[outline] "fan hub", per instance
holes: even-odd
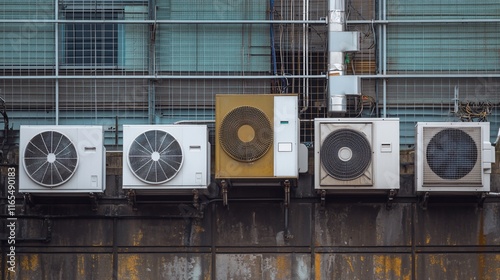
[[[343,147],[339,149],[338,155],[339,159],[345,162],[349,161],[352,157],[353,154],[351,149],[348,147]]]
[[[47,161],[50,163],[54,163],[56,160],[56,155],[53,153],[49,153],[47,156]]]
[[[242,125],[238,130],[238,138],[243,142],[247,143],[252,141],[255,137],[255,130],[249,125]]]
[[[159,153],[155,151],[155,153],[154,151],[151,155],[152,160],[156,162],[157,161],[160,159],[160,155]]]

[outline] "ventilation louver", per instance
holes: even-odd
[[[105,188],[104,178],[105,170],[105,150],[103,144],[103,128],[99,126],[21,126],[20,149],[22,172],[20,172],[20,192],[47,193],[67,193],[102,192]]]
[[[491,164],[494,160],[494,156],[491,145],[489,142],[489,123],[417,123],[416,156],[416,179],[417,191],[459,192],[482,191],[489,191],[489,174],[491,171]]]
[[[246,162],[251,162],[259,159],[269,150],[273,143],[273,133],[271,123],[265,114],[260,110],[256,108],[247,106],[243,106],[234,109],[225,116],[220,127],[219,135],[221,145],[225,152],[236,160]]]
[[[321,161],[327,173],[331,176],[339,180],[352,180],[358,178],[363,175],[371,162],[372,154],[370,142],[366,138],[366,136],[359,132],[351,129],[343,129],[332,132],[328,135],[323,142],[320,153]]]
[[[359,191],[399,189],[399,119],[335,118],[326,118],[324,119],[315,119],[315,188],[344,192],[349,191]]]
[[[123,189],[133,189],[141,192],[153,194],[178,190],[188,190],[206,188],[210,182],[210,152],[208,140],[208,129],[206,125],[123,125],[124,136],[123,141]]]

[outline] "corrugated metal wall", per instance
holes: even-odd
[[[22,200],[18,199],[16,242],[16,274],[6,271],[9,247],[6,241],[6,221],[2,218],[2,279],[240,279],[500,279],[500,204],[498,198],[487,198],[481,209],[476,200],[431,199],[425,211],[413,193],[413,174],[403,172],[401,190],[391,209],[387,209],[384,197],[361,197],[327,196],[324,206],[312,189],[311,175],[302,175],[298,187],[292,191],[288,227],[285,223],[282,189],[237,188],[230,191],[228,207],[224,207],[220,198],[209,192],[201,194],[201,212],[195,209],[190,197],[178,198],[158,197],[138,201],[136,211],[128,203],[120,186],[121,154],[108,154],[107,191],[101,198],[96,211],[92,211],[89,199],[81,198],[37,198],[33,206],[22,207]],[[494,192],[500,190],[500,172],[496,163],[492,180]],[[5,203],[1,209],[4,216]]]

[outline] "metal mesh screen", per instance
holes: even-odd
[[[60,0],[26,0],[22,6],[7,0],[0,0],[0,95],[5,102],[12,129],[17,129],[22,124],[102,124],[106,127],[107,144],[117,144],[121,141],[120,126],[125,123],[170,123],[182,121],[209,122],[214,118],[214,95],[226,93],[298,93],[301,124],[300,141],[313,145],[313,118],[327,116],[328,25],[328,0],[227,1],[219,0],[158,1],[154,7],[147,0]],[[360,32],[360,51],[345,53],[345,75],[360,75],[362,79],[362,97],[347,101],[350,117],[397,117],[401,119],[401,145],[411,149],[414,142],[414,125],[418,121],[491,121],[492,136],[497,134],[500,75],[498,59],[500,15],[491,11],[499,10],[500,3],[484,0],[472,4],[464,0],[424,2],[378,1],[347,0],[345,6],[346,30]]]
[[[428,183],[441,184],[452,183],[453,185],[468,184],[477,184],[481,185],[482,172],[481,139],[481,127],[465,128],[447,128],[423,127],[423,134],[425,161],[423,172],[424,176],[424,184]]]

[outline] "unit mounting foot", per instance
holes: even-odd
[[[136,194],[135,190],[130,190],[127,192],[128,204],[132,206],[132,208],[134,211],[137,210],[137,201]]]

